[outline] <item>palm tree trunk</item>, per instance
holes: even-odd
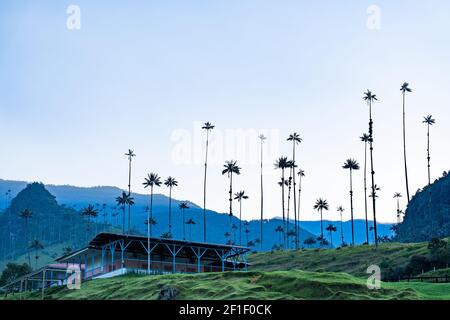
[[[343,228],[342,211],[340,215],[341,219],[340,221],[341,223],[341,237],[342,243],[340,244],[344,245],[344,241]]]
[[[321,224],[321,238],[323,238],[323,220],[322,209],[320,209]]]
[[[150,215],[151,209],[147,211],[147,274],[150,274],[150,230],[151,226]],[[151,186],[151,201],[152,203],[153,186]],[[152,207],[152,204],[151,205]]]
[[[204,188],[203,211],[203,223],[204,225],[203,227],[204,239],[205,244],[207,240],[206,239],[206,192],[207,172],[207,163],[208,155],[209,135],[209,130],[205,130],[207,131],[206,148],[205,162],[204,171]]]
[[[126,216],[125,209],[125,203],[123,206],[123,227],[122,229],[124,235],[125,233],[125,214]]]
[[[185,233],[185,211],[183,207],[182,211],[183,221],[183,240],[186,240]]]
[[[283,232],[282,230],[283,236],[283,246],[285,249],[286,241],[286,237],[285,228],[286,230],[285,221],[285,205],[284,184],[285,179],[284,168],[282,170],[282,209],[283,227]]]
[[[404,160],[405,176],[406,184],[407,200],[409,204],[410,199],[409,192],[408,176],[407,169],[406,149],[406,137],[405,110],[405,92],[403,92],[403,142]]]
[[[153,204],[153,184],[151,187],[151,195],[150,204],[150,208],[149,213],[150,211],[150,217],[152,220],[153,222],[153,214],[152,210]],[[152,235],[152,224],[150,227],[150,238]]]
[[[352,237],[352,246],[356,245],[355,244],[354,237],[354,225],[353,208],[353,197],[352,180],[352,170],[350,167],[350,193],[351,211],[351,219]]]
[[[431,183],[430,168],[430,126],[428,123],[427,128],[427,153],[428,171],[428,185],[432,184]]]
[[[295,243],[295,249],[298,249],[298,242],[297,238],[298,234],[297,217],[297,210],[296,191],[296,183],[295,176],[296,178],[295,161],[295,140],[293,140],[293,169],[292,167],[293,173],[293,194],[294,200],[293,198],[294,218],[294,223],[295,239],[294,237]]]
[[[25,229],[26,239],[26,244],[28,260],[28,263],[31,269],[32,266],[31,265],[31,259],[29,247],[28,242],[29,244],[28,235],[28,218],[25,218],[25,227],[26,231]]]
[[[242,198],[239,202],[240,209],[239,218],[239,243],[241,247],[242,245],[242,234],[241,230],[242,224]]]
[[[260,150],[261,154],[260,171],[260,180],[261,200],[261,211],[260,216],[261,214],[260,229],[260,247],[262,251],[263,245],[263,203],[264,205],[263,198],[263,143],[261,138],[261,145]]]
[[[172,188],[170,185],[169,190],[169,233],[171,234],[172,227],[171,218],[171,200],[172,202],[171,194]]]
[[[368,245],[369,243],[369,235],[368,216],[368,212],[367,193],[367,141],[365,141],[365,147],[364,166],[364,189],[365,209],[365,216],[366,236],[366,241]]]
[[[233,176],[231,171],[230,174],[230,182],[229,199],[230,204],[229,211],[229,218],[230,236],[230,242],[232,245],[232,236],[233,232],[232,231],[232,176]]]
[[[129,165],[129,176],[128,191],[128,196],[131,197],[131,158],[130,156]],[[128,203],[128,233],[130,233],[131,227],[131,205],[132,204]]]
[[[286,245],[286,249],[289,249],[290,245],[289,240],[290,236],[289,235],[290,214],[290,202],[292,185],[292,168],[290,168],[289,171],[290,172],[288,189],[288,201],[287,206],[286,225],[286,236],[287,240]]]
[[[371,109],[371,102],[369,102],[370,117],[369,126],[370,148],[370,153],[371,171],[372,197],[372,201],[374,222],[374,241],[377,248],[378,246],[377,228],[376,215],[376,203],[375,190],[375,186],[374,175],[375,175],[373,159],[373,123]]]
[[[296,240],[297,246],[297,250],[301,240],[300,233],[300,222],[301,196],[301,174],[299,177],[299,182],[298,201],[298,206],[297,213],[298,211],[297,221]]]

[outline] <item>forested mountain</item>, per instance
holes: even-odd
[[[429,186],[424,187],[422,190],[418,190],[411,200],[406,211],[403,223],[396,226],[397,235],[395,240],[406,242],[416,242],[427,241],[434,237],[442,238],[450,235],[450,173],[444,172],[442,177],[437,180]]]

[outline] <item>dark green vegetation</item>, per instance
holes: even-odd
[[[103,230],[104,226],[98,223],[92,222],[73,208],[60,205],[56,202],[55,197],[46,190],[43,184],[37,183],[32,183],[22,190],[17,195],[12,201],[6,212],[0,215],[0,264],[4,264],[7,261],[12,261],[16,260],[25,254],[27,257],[27,263],[32,262],[32,266],[41,265],[40,256],[47,247],[64,244],[73,248],[77,248],[82,246],[99,231]],[[63,252],[54,252],[54,259]],[[34,241],[39,240],[40,246]]]
[[[397,235],[395,240],[402,242],[412,242],[429,241],[432,236],[441,238],[450,235],[450,175],[445,171],[443,176],[430,185],[425,187],[414,195],[408,205],[403,223],[396,226],[396,231]]]
[[[383,283],[381,290],[369,290],[366,285],[366,280],[343,273],[313,272],[294,270],[293,271],[216,273],[187,275],[139,276],[130,275],[107,279],[100,279],[85,283],[80,290],[69,290],[65,288],[53,288],[46,291],[45,299],[87,299],[91,300],[114,299],[120,300],[129,299],[194,299],[198,300],[253,299],[364,299],[450,299],[450,284],[435,285],[427,283],[411,283],[407,285],[403,283]],[[40,292],[22,297],[28,299],[41,299]],[[9,294],[7,299],[20,299],[20,294]]]
[[[371,265],[378,265],[381,269],[382,279],[398,279],[399,277],[416,276],[435,269],[447,269],[450,263],[450,248],[447,241],[441,240],[434,240],[429,243],[403,244],[399,243],[382,243],[377,250],[370,246],[347,247],[339,249],[310,249],[294,252],[276,251],[268,253],[253,254],[248,258],[253,270],[264,271],[287,270],[299,269],[308,271],[343,272],[359,277],[367,277],[366,269]]]

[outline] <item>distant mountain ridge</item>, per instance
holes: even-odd
[[[104,220],[120,228],[120,220],[121,212],[116,208],[115,199],[123,190],[119,188],[108,186],[86,187],[79,187],[67,185],[45,185],[46,189],[54,196],[59,204],[78,210],[90,204],[96,204],[101,209],[102,205],[106,204],[106,211],[118,213],[116,218],[98,216],[96,222],[100,223]],[[224,243],[224,233],[229,231],[229,219],[227,214],[207,210],[208,232],[208,241]],[[168,197],[161,194],[154,194],[153,211],[157,224],[154,228],[154,235],[159,235],[167,230],[168,218]],[[136,204],[132,209],[132,227],[143,233],[147,232],[145,222],[147,215],[145,208],[149,203],[149,195],[132,193]],[[203,229],[203,209],[197,205],[188,201],[190,208],[185,211],[187,221],[190,217],[197,223],[192,226],[192,240],[202,241]],[[270,250],[274,244],[278,243],[279,235],[274,231],[278,225],[283,224],[279,218],[265,220],[264,227],[265,241],[263,249]],[[320,221],[300,221],[300,235],[302,241],[308,237],[315,237],[320,234]],[[11,198],[27,186],[28,182],[4,180],[0,179],[0,195],[4,195],[7,190],[11,189]],[[183,231],[183,224],[179,223],[181,214],[178,205],[181,201],[172,199],[173,231],[174,235],[181,238]],[[357,244],[365,243],[365,220],[355,220],[355,240]],[[259,237],[260,224],[259,220],[249,221],[249,240],[254,240]],[[339,245],[341,241],[340,230],[340,222],[325,220],[324,228],[331,223],[335,225],[338,231],[333,234],[334,245]],[[344,239],[346,243],[350,243],[351,223],[348,221],[343,223],[344,231]],[[391,235],[390,224],[378,224],[379,235]],[[239,226],[239,219],[233,216],[233,223]],[[6,201],[0,201],[0,208],[5,207]],[[189,227],[185,225],[185,233],[189,233]],[[325,238],[329,239],[329,234],[324,230]],[[243,231],[243,243],[247,239]],[[291,229],[294,227],[292,222]]]

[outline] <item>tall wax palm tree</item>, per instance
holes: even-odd
[[[287,202],[286,221],[286,230],[287,244],[288,246],[289,239],[287,235],[289,234],[290,216],[290,208],[292,183],[292,179],[293,169],[295,165],[294,164],[292,160],[289,160],[287,164],[287,168],[289,168],[288,188],[288,198]],[[294,190],[294,195],[295,193],[295,188]]]
[[[240,175],[241,171],[240,172],[241,168],[237,165],[237,161],[231,160],[226,162],[224,165],[224,170],[223,168],[222,175],[228,174],[227,175],[228,177],[230,182],[229,193],[229,216],[230,232],[230,236],[232,233],[232,219],[233,213],[232,209],[233,194],[232,190],[233,178],[233,173],[237,175]]]
[[[98,209],[96,209],[94,205],[90,204],[85,208],[83,208],[81,214],[83,215],[81,216],[86,216],[88,220],[87,229],[87,233],[89,233],[90,229],[91,218],[96,218],[98,215]]]
[[[32,241],[29,247],[29,249],[35,250],[35,267],[37,270],[37,266],[39,257],[39,250],[45,249],[42,243],[38,240],[36,240],[36,239]]]
[[[154,226],[158,223],[157,222],[153,217],[149,217],[151,218],[146,219],[144,223],[147,225],[148,229],[148,238],[149,240],[152,236],[152,232],[153,226]]]
[[[189,241],[192,241],[191,235],[192,233],[191,234],[192,229],[192,225],[196,224],[196,222],[191,218],[185,223],[189,225]]]
[[[401,193],[397,192],[395,192],[393,198],[395,199],[396,197],[397,201],[397,223],[398,223],[402,222],[400,220],[400,207],[399,198],[403,197],[402,196]]]
[[[164,181],[164,185],[169,188],[169,231],[168,231],[172,236],[172,228],[171,211],[172,193],[172,188],[178,186],[178,181],[175,181],[177,180],[170,176]]]
[[[284,226],[286,225],[285,206],[285,193],[284,189],[285,185],[287,182],[285,178],[285,169],[288,168],[289,162],[287,158],[288,157],[280,157],[275,163],[275,169],[281,169],[282,173],[281,179],[282,183],[281,182],[282,192],[282,212],[283,226],[283,230],[285,229]],[[286,236],[284,233],[284,244],[286,244]]]
[[[260,139],[260,211],[260,241],[261,239],[260,244],[262,250],[263,242],[263,214],[264,210],[263,207],[264,203],[263,194],[263,144],[266,139],[268,139],[262,134],[260,134],[258,138]]]
[[[376,190],[375,189],[375,185],[374,174],[375,176],[373,157],[373,140],[374,142],[373,134],[373,130],[372,107],[372,103],[378,100],[375,94],[368,90],[364,94],[363,98],[367,103],[369,107],[369,140],[370,152],[371,174],[371,184],[372,194],[375,194]],[[378,248],[377,226],[376,215],[376,197],[372,197],[373,217],[373,222],[375,238],[375,244]]]
[[[234,200],[237,200],[239,204],[239,245],[242,245],[242,200],[244,200],[250,198],[246,195],[244,190],[243,190],[236,193],[235,194]]]
[[[408,175],[407,168],[406,147],[406,126],[405,105],[405,100],[406,94],[407,92],[411,92],[413,91],[409,88],[409,84],[405,82],[401,87],[400,90],[402,92],[403,102],[403,146],[404,160],[405,178],[406,184],[407,202],[409,203],[410,199],[409,190]]]
[[[294,190],[293,194],[294,198],[293,197],[294,214],[294,218],[295,238],[295,249],[299,248],[298,247],[298,239],[297,241],[298,233],[298,228],[297,211],[296,190],[296,169],[295,171],[296,163],[295,158],[296,152],[295,148],[296,144],[300,144],[302,141],[298,133],[294,132],[288,136],[287,141],[292,141],[293,145],[293,154],[292,158],[293,166],[292,168],[293,172],[292,178],[293,176],[293,190]]]
[[[282,178],[281,178],[278,184],[281,188],[282,192],[282,196],[283,210],[284,208],[284,189],[286,186],[287,188],[289,184],[287,180]],[[285,225],[285,219],[283,214],[283,226]],[[283,233],[283,239],[285,239],[285,235]],[[284,228],[283,227],[283,232],[284,232]]]
[[[214,129],[215,126],[210,123],[211,122],[206,122],[202,128],[204,130],[206,130],[206,144],[204,172],[204,184],[203,189],[204,192],[203,197],[204,195],[203,204],[203,225],[204,241],[206,244],[206,192],[207,172],[208,153],[209,139],[209,132]]]
[[[147,270],[149,274],[150,272],[150,261],[151,257],[150,250],[150,239],[152,231],[152,224],[148,222],[154,221],[153,216],[153,201],[154,187],[160,187],[162,183],[160,177],[155,173],[151,173],[147,175],[147,176],[144,180],[143,184],[145,188],[150,187],[150,206],[148,212],[147,210],[147,261]]]
[[[343,166],[344,169],[348,169],[350,172],[350,199],[351,219],[352,239],[352,245],[354,246],[355,243],[354,238],[354,226],[353,205],[353,189],[352,174],[353,170],[359,170],[359,165],[357,161],[353,159],[347,159]]]
[[[323,210],[329,210],[329,205],[327,201],[321,198],[319,198],[318,200],[317,198],[315,205],[312,207],[320,213],[321,223],[321,236],[323,239]]]
[[[125,233],[125,211],[126,205],[129,205],[130,206],[134,204],[134,198],[133,198],[127,193],[123,191],[121,196],[116,197],[116,199],[115,199],[117,203],[122,209],[123,214],[122,219],[122,231],[124,235]]]
[[[185,233],[185,210],[190,208],[189,207],[188,202],[184,201],[179,204],[179,208],[182,212],[183,226],[183,240],[186,240]]]
[[[340,227],[341,231],[341,245],[343,246],[345,242],[344,242],[343,225],[343,212],[346,210],[341,206],[340,205],[337,209],[337,210],[340,214],[340,223],[341,229]]]
[[[282,234],[284,238],[284,230],[284,229],[282,225],[278,225],[275,229],[276,234],[277,233],[280,233],[279,238],[279,245],[282,246],[283,246],[284,239],[282,241]]]
[[[431,115],[427,115],[429,116],[424,117],[423,124],[424,122],[427,126],[427,160],[428,166],[427,164],[428,172],[428,185],[432,184],[431,183],[430,166],[430,126],[434,125],[435,124],[435,120]]]
[[[360,138],[363,143],[364,141],[364,190],[365,210],[365,217],[366,237],[366,242],[369,243],[369,234],[368,217],[368,213],[367,192],[367,146],[370,138],[368,134],[364,133]]]
[[[129,163],[129,170],[128,189],[128,195],[131,199],[131,166],[132,158],[136,156],[133,151],[134,150],[129,149],[127,153],[124,154],[128,157]],[[131,229],[131,205],[132,204],[128,203],[128,233]]]
[[[333,224],[329,224],[326,229],[329,232],[330,236],[330,244],[331,248],[333,246],[333,242],[332,233],[337,231],[337,229]]]
[[[29,233],[28,227],[29,221],[29,219],[32,218],[33,214],[33,212],[27,209],[25,209],[19,213],[19,217],[23,219],[25,222],[25,235],[26,245],[28,260],[29,267],[31,268],[31,259],[28,245],[29,239],[28,241]]]
[[[297,218],[297,224],[296,243],[296,249],[298,249],[300,238],[301,238],[300,233],[300,224],[301,200],[302,182],[302,178],[305,177],[305,171],[301,169],[299,169],[298,173],[297,173],[299,177],[298,199]]]
[[[433,119],[431,115],[427,115],[429,116],[424,117],[423,124],[424,122],[427,126],[427,158],[428,178],[428,185],[429,187],[431,183],[430,164],[430,125],[431,127],[434,123],[435,125],[435,119]],[[428,188],[429,193],[428,202],[428,213],[430,221],[432,221],[431,226],[432,224],[432,234],[434,231],[434,226],[432,218],[431,201],[431,188]]]

